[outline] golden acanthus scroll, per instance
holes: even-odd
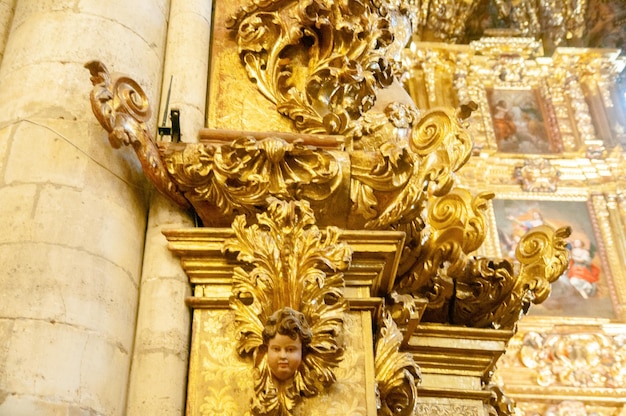
[[[236,238],[227,240],[224,246],[225,250],[237,253],[238,259],[248,267],[235,267],[231,303],[240,334],[237,350],[240,354],[250,354],[254,362],[254,374],[256,397],[252,400],[252,415],[288,415],[301,398],[317,395],[335,381],[334,369],[343,356],[343,347],[340,342],[343,324],[343,315],[347,309],[347,303],[343,295],[344,280],[341,271],[349,267],[352,252],[347,244],[338,242],[339,230],[333,227],[328,228],[324,238],[315,224],[314,216],[306,202],[286,202],[275,200],[269,206],[267,212],[257,216],[257,223],[247,226],[245,216],[238,216],[233,223]],[[287,342],[284,346],[275,340]]]

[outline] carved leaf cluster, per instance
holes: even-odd
[[[231,306],[235,313],[240,336],[237,347],[239,354],[252,353],[255,363],[255,386],[257,393],[252,406],[255,415],[288,415],[295,404],[303,396],[314,396],[335,381],[334,369],[342,358],[343,350],[340,340],[343,326],[343,315],[348,305],[343,295],[344,278],[341,272],[349,266],[351,259],[351,249],[345,244],[338,241],[340,235],[337,228],[329,227],[324,234],[316,226],[312,211],[305,201],[289,202],[274,200],[265,213],[257,215],[257,223],[248,226],[244,215],[236,217],[233,226],[236,238],[225,241],[224,250],[238,253],[236,258],[249,266],[235,268]],[[261,347],[263,343],[262,333],[264,324],[272,313],[284,307],[289,307],[303,313],[310,326],[313,336],[304,353],[301,368],[296,374],[292,383],[286,386],[275,386],[267,366]]]
[[[278,111],[293,120],[299,131],[310,133],[350,134],[357,127],[359,118],[374,106],[378,90],[391,84],[394,78],[394,60],[409,38],[412,25],[411,2],[353,0],[343,1],[321,0],[308,0],[302,1],[284,0],[280,1],[256,1],[242,8],[227,22],[227,26],[235,31],[240,55],[250,78],[255,82],[260,92],[277,106]]]
[[[417,385],[421,380],[421,371],[413,359],[412,354],[400,351],[403,336],[393,319],[390,313],[386,312],[383,317],[379,326],[379,335],[376,343],[375,360],[376,381],[378,390],[378,398],[380,402],[378,416],[409,416],[415,414],[417,391]]]
[[[162,151],[167,170],[174,179],[181,190],[191,201],[198,202],[210,201],[225,216],[235,213],[257,213],[260,206],[266,206],[269,196],[286,200],[306,198],[312,200],[323,200],[335,191],[341,180],[341,166],[331,153],[319,150],[313,150],[303,145],[289,143],[284,140],[270,136],[260,140],[250,137],[242,137],[226,144],[218,145],[200,143],[187,144],[179,148],[172,144]]]

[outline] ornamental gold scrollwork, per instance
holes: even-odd
[[[219,145],[204,143],[177,145],[173,144],[163,149],[162,154],[167,171],[175,180],[178,187],[193,204],[201,207],[208,202],[217,207],[221,215],[227,217],[234,213],[255,214],[260,206],[265,206],[269,196],[285,200],[292,199],[324,200],[334,193],[341,182],[343,174],[340,164],[332,153],[296,143],[290,143],[281,138],[270,135],[264,138],[257,138],[243,135],[229,143]]]
[[[523,165],[514,167],[514,176],[520,184],[523,191],[528,192],[556,192],[559,180],[560,172],[548,159],[542,158],[528,159],[524,161]]]
[[[190,208],[190,204],[177,187],[167,172],[157,148],[153,141],[147,124],[151,115],[151,109],[146,94],[138,83],[130,78],[121,74],[110,73],[105,65],[99,61],[90,61],[84,65],[90,71],[93,88],[90,94],[90,99],[93,112],[103,128],[109,133],[109,140],[112,147],[117,149],[123,145],[132,146],[142,166],[144,172],[157,188],[161,192],[183,208]]]
[[[375,107],[378,91],[394,83],[394,73],[400,51],[407,43],[412,32],[416,7],[409,1],[363,0],[334,1],[330,0],[260,0],[239,9],[227,22],[227,27],[235,32],[240,56],[248,74],[263,95],[276,105],[278,111],[292,120],[299,132],[340,134],[352,137],[360,130],[361,117]]]
[[[488,192],[473,196],[467,189],[456,188],[442,197],[431,196],[428,201],[425,223],[429,225],[420,235],[421,243],[415,250],[409,251],[401,261],[405,264],[410,263],[396,286],[398,293],[411,293],[428,301],[426,315],[437,321],[448,317],[449,313],[446,309],[454,294],[455,279],[463,273],[470,261],[468,255],[482,244],[485,234],[485,223],[484,212],[488,202],[494,195]],[[438,319],[434,316],[439,314],[443,314]]]
[[[385,311],[381,319],[379,333],[376,343],[375,360],[376,381],[378,397],[378,416],[409,416],[415,414],[417,394],[417,385],[421,380],[421,371],[410,353],[400,352],[400,348],[403,340],[403,335],[394,321],[390,312]]]
[[[459,115],[451,109],[439,108],[428,111],[419,119],[406,124],[410,128],[407,146],[398,141],[392,140],[380,146],[380,163],[373,164],[353,158],[351,196],[355,212],[363,212],[367,211],[359,204],[367,204],[371,207],[376,207],[374,217],[365,224],[366,228],[383,229],[402,223],[406,224],[416,220],[420,223],[416,228],[421,228],[424,224],[418,217],[426,205],[429,194],[440,196],[446,194],[453,187],[455,178],[454,174],[467,160],[471,155],[472,141],[462,126]],[[381,208],[375,194],[382,191],[386,194],[384,199],[391,200]]]
[[[247,226],[245,215],[237,216],[232,226],[236,237],[225,242],[224,250],[237,253],[238,259],[248,266],[234,268],[233,293],[230,304],[235,314],[239,335],[237,350],[242,356],[251,356],[254,366],[255,395],[252,399],[250,414],[256,416],[266,415],[289,416],[302,397],[316,396],[335,381],[334,369],[343,357],[342,341],[343,315],[347,308],[347,301],[343,295],[344,282],[342,273],[350,264],[352,251],[347,244],[338,242],[339,230],[329,226],[324,234],[317,228],[312,210],[306,202],[273,200],[265,213],[257,215],[257,223]],[[281,350],[281,342],[286,342],[285,351]]]
[[[598,332],[558,333],[543,334],[532,331],[525,334],[519,354],[519,359],[525,367],[535,370],[537,383],[542,386],[557,386],[599,388],[619,388],[626,385],[626,335],[609,335]]]
[[[565,227],[554,230],[551,226],[542,225],[532,229],[522,237],[517,246],[515,255],[520,272],[515,272],[514,264],[508,260],[481,258],[469,263],[465,271],[456,281],[456,296],[453,312],[453,321],[474,327],[488,327],[508,329],[515,327],[522,314],[526,313],[532,303],[536,304],[543,303],[550,293],[550,284],[558,279],[567,270],[569,258],[566,239],[571,233],[570,227]]]

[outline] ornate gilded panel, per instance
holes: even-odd
[[[233,346],[237,344],[237,326],[234,313],[228,310],[194,309],[193,338],[191,350],[187,412],[187,416],[239,416],[247,414],[254,391],[253,379],[250,375],[253,369],[252,362],[240,356]],[[345,353],[335,372],[337,379],[333,386],[323,396],[304,401],[293,414],[298,416],[355,415],[362,416],[375,415],[375,409],[368,409],[368,403],[374,403],[373,399],[366,397],[368,376],[371,384],[372,373],[368,374],[362,334],[371,322],[368,318],[369,313],[361,312],[352,312],[345,315],[344,329]]]
[[[625,121],[623,85],[617,75],[624,70],[625,60],[616,49],[556,48],[550,57],[544,54],[544,44],[531,38],[507,37],[512,33],[492,31],[493,36],[474,41],[467,46],[414,42],[406,52],[404,85],[421,108],[476,102],[476,109],[468,119],[468,127],[474,142],[473,155],[458,174],[459,182],[477,192],[489,190],[496,196],[489,202],[487,239],[477,252],[486,256],[511,257],[516,249],[518,238],[533,225],[572,226],[572,234],[566,239],[570,264],[566,272],[551,285],[551,294],[543,304],[530,306],[529,314],[517,324],[517,333],[497,367],[496,379],[507,395],[516,401],[519,414],[538,416],[549,415],[616,415],[624,411],[626,393],[623,389],[624,334],[626,330],[626,274],[623,267],[626,262],[626,159],[622,146]]]

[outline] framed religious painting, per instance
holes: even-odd
[[[563,144],[560,133],[555,124],[554,108],[547,102],[538,89],[514,89],[488,88],[486,92],[492,123],[493,132],[498,152],[525,154],[558,154],[563,152]]]
[[[567,243],[570,259],[568,269],[552,285],[552,291],[548,299],[541,304],[531,306],[528,317],[557,317],[565,322],[569,318],[579,318],[616,321],[620,320],[620,300],[612,271],[618,264],[610,265],[605,242],[599,229],[600,225],[590,201],[578,200],[573,201],[494,199],[493,204],[495,221],[500,249],[503,257],[513,259],[517,241],[534,226],[546,224],[556,228],[569,226],[572,231]]]
[[[513,259],[516,245],[520,237],[533,227],[540,225],[548,225],[555,228],[570,226],[571,233],[567,240],[569,263],[567,269],[552,283],[550,296],[541,304],[531,304],[527,313],[519,321],[516,334],[508,344],[506,353],[498,362],[495,378],[503,384],[505,393],[515,400],[517,408],[525,415],[616,415],[624,405],[626,364],[621,358],[626,340],[626,316],[624,309],[626,298],[626,277],[623,266],[624,252],[624,217],[620,199],[615,194],[591,193],[530,193],[503,191],[492,202],[492,229],[490,235],[497,244],[491,247],[500,257]]]
[[[610,92],[616,75],[625,65],[616,50],[569,48],[557,48],[551,57],[544,56],[541,42],[533,38],[526,38],[503,33],[477,39],[466,46],[414,42],[405,52],[403,60],[406,70],[403,80],[406,90],[420,109],[448,106],[472,108],[467,119],[467,128],[474,139],[474,154],[495,159],[533,155],[554,158],[601,158],[623,137],[623,124],[614,123],[621,95],[612,96]]]

